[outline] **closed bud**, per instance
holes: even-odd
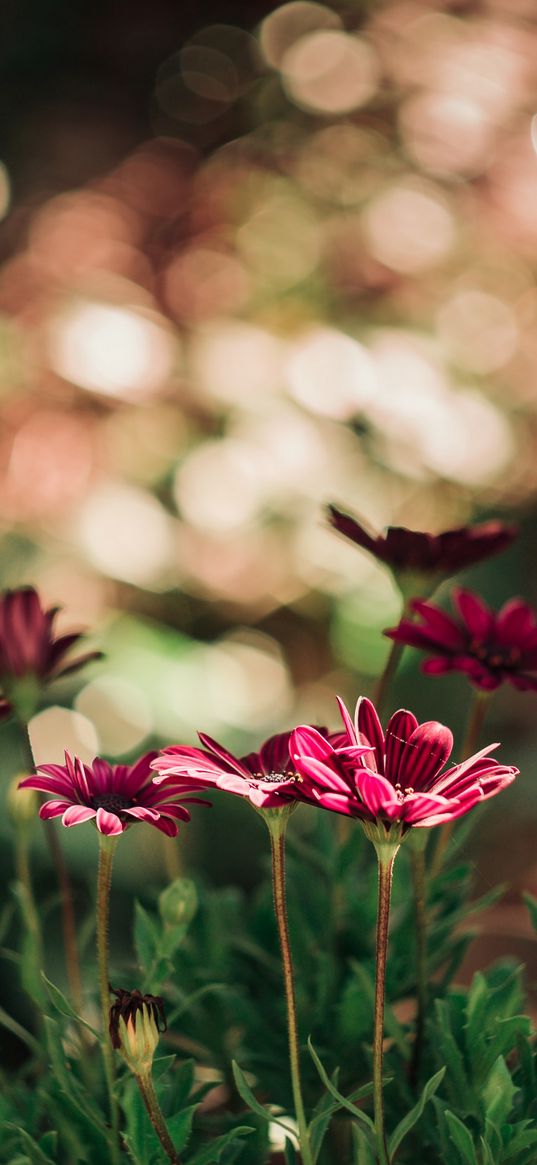
[[[154,1055],[162,1031],[166,1030],[163,999],[149,994],[144,995],[137,990],[112,989],[116,999],[110,1010],[109,1031],[113,1046],[120,1052],[132,1072],[138,1076],[145,1076],[150,1073]]]
[[[186,878],[177,878],[159,895],[159,911],[164,924],[171,926],[183,925],[187,926],[195,916],[198,906],[198,896],[194,882]]]

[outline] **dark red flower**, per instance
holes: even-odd
[[[187,795],[196,792],[208,784],[177,777],[161,790],[152,781],[151,763],[157,755],[155,751],[144,754],[134,765],[112,764],[98,756],[89,766],[65,752],[65,765],[55,764],[39,765],[37,774],[21,780],[18,788],[33,788],[53,796],[40,807],[39,815],[43,820],[61,816],[63,825],[70,827],[92,819],[100,833],[110,836],[119,835],[137,821],[145,821],[170,837],[178,833],[177,820],[189,822],[190,815],[185,803],[194,802],[200,803],[198,798]]]
[[[477,563],[507,548],[515,538],[517,532],[516,527],[494,520],[469,527],[462,527],[446,531],[437,535],[407,529],[403,527],[388,527],[385,534],[376,536],[369,533],[360,521],[331,504],[328,508],[329,521],[335,529],[388,566],[397,574],[404,572],[414,575],[439,575],[448,576]]]
[[[55,637],[53,627],[58,608],[44,610],[36,590],[29,586],[11,591],[7,591],[0,599],[0,684],[4,692],[0,700],[0,715],[7,715],[19,700],[27,698],[30,710],[40,683],[74,671],[90,660],[100,658],[102,653],[93,651],[70,660],[65,658],[73,645],[82,637],[78,632]],[[25,690],[26,680],[33,681],[33,691]]]
[[[456,613],[453,618],[430,602],[416,599],[411,602],[411,610],[422,622],[403,617],[399,626],[384,633],[393,640],[426,651],[430,657],[422,665],[422,671],[430,675],[439,675],[454,671],[462,671],[475,687],[491,692],[507,681],[520,690],[537,690],[537,619],[533,610],[520,598],[511,599],[495,614],[480,597],[468,590],[457,588],[453,592],[453,601]]]
[[[214,786],[249,799],[257,809],[277,808],[296,800],[298,795],[297,774],[289,753],[290,732],[271,736],[257,752],[253,752],[241,757],[236,757],[223,746],[204,733],[198,733],[204,749],[187,746],[169,746],[153,762],[152,767],[159,774],[154,779],[156,785],[183,774],[204,784]]]
[[[451,754],[453,739],[450,729],[433,720],[420,724],[411,712],[401,709],[392,716],[384,733],[373,704],[367,698],[358,701],[354,722],[343,703],[339,701],[345,731],[328,740],[311,727],[298,727],[293,734],[290,749],[296,771],[306,779],[299,787],[303,799],[333,811],[359,819],[366,824],[380,825],[383,831],[395,830],[399,839],[411,826],[428,827],[444,823],[465,814],[477,803],[494,795],[511,782],[519,771],[515,768],[501,765],[487,755],[497,745],[490,745],[462,763],[442,771]]]

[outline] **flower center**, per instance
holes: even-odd
[[[282,784],[300,780],[299,775],[295,772],[291,772],[283,773],[273,771],[267,774],[259,772],[252,774],[252,779],[250,783],[256,785],[260,782],[272,784]]]
[[[400,803],[403,803],[407,795],[412,795],[414,792],[414,788],[409,786],[403,789],[399,782],[394,786],[397,797]]]
[[[95,809],[103,808],[107,811],[121,815],[121,811],[131,807],[133,803],[132,799],[117,793],[105,793],[96,795],[91,798],[91,807]]]
[[[520,648],[516,646],[501,646],[497,644],[487,644],[475,639],[470,642],[469,649],[472,654],[481,662],[492,669],[515,669],[520,666],[522,659],[522,653]]]

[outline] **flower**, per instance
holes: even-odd
[[[496,615],[480,597],[468,590],[457,588],[452,594],[457,616],[451,617],[429,602],[416,600],[411,603],[411,611],[422,618],[421,625],[410,618],[403,618],[398,626],[385,632],[388,637],[402,643],[427,651],[431,657],[422,664],[422,671],[430,675],[438,675],[453,671],[463,671],[474,686],[485,691],[493,691],[506,681],[519,690],[537,690],[537,620],[534,611],[520,598],[510,599]]]
[[[55,637],[53,631],[53,624],[59,609],[44,610],[36,590],[32,587],[23,587],[12,591],[6,591],[0,599],[0,685],[4,692],[0,699],[0,715],[6,716],[13,710],[25,712],[27,707],[31,716],[34,710],[41,682],[75,671],[88,661],[101,657],[101,652],[93,651],[66,662],[65,657],[70,649],[82,636],[78,632]]]
[[[493,520],[470,527],[460,527],[435,535],[429,533],[410,530],[404,527],[388,527],[384,535],[374,536],[355,518],[331,504],[328,508],[329,521],[335,529],[392,569],[405,593],[410,593],[408,583],[416,582],[416,588],[424,594],[424,576],[430,580],[431,576],[448,576],[477,563],[507,548],[517,535],[516,527]]]
[[[33,788],[52,795],[53,799],[45,802],[38,811],[41,819],[48,819],[62,815],[62,825],[69,827],[94,819],[98,831],[105,835],[119,835],[136,821],[145,821],[169,836],[175,836],[179,830],[175,820],[190,821],[190,814],[184,802],[208,803],[185,795],[200,789],[202,782],[176,778],[163,790],[158,789],[152,781],[151,763],[158,754],[154,751],[144,754],[134,765],[112,764],[97,756],[89,766],[65,752],[65,765],[47,764],[38,766],[37,774],[20,781],[19,788]]]
[[[239,758],[234,756],[223,746],[204,733],[197,734],[205,749],[185,746],[173,746],[166,748],[151,766],[160,774],[153,779],[157,785],[177,775],[186,774],[193,780],[203,782],[246,798],[258,809],[279,808],[296,800],[298,796],[298,777],[289,753],[289,744],[291,733],[287,732],[270,737],[258,750]]]
[[[488,755],[496,745],[491,745],[459,764],[442,771],[451,754],[453,738],[449,729],[435,720],[419,724],[412,712],[402,709],[392,716],[384,734],[373,703],[365,697],[358,701],[354,723],[343,702],[339,701],[344,727],[338,737],[328,740],[311,727],[298,727],[293,734],[290,749],[296,770],[308,779],[301,789],[304,797],[327,809],[358,818],[366,825],[373,823],[389,834],[392,829],[399,840],[411,826],[428,827],[452,820],[467,812],[477,803],[494,795],[511,782],[517,774],[517,769],[502,765]]]
[[[164,1002],[161,997],[148,994],[143,995],[139,990],[129,991],[121,988],[111,989],[117,1000],[110,1008],[109,1031],[113,1047],[121,1052],[130,1069],[137,1075],[144,1075],[150,1072],[155,1051],[162,1033],[167,1027],[164,1009]]]

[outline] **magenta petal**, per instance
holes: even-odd
[[[70,807],[71,802],[55,800],[49,800],[39,808],[39,817],[43,820],[51,819],[64,813]]]
[[[499,612],[496,619],[496,633],[498,641],[503,645],[524,647],[529,637],[535,632],[536,626],[535,615],[531,608],[520,598],[513,598],[506,603]]]
[[[453,670],[454,666],[454,662],[452,658],[448,657],[433,657],[433,658],[423,661],[421,665],[421,670],[424,674],[433,675],[441,675],[446,674]]]
[[[452,806],[448,798],[439,796],[420,793],[407,795],[402,808],[401,818],[409,824],[413,824],[434,813],[435,815],[439,813],[449,812]]]
[[[155,828],[156,828],[167,836],[172,837],[177,836],[178,831],[178,827],[175,821],[171,820],[169,817],[161,815],[158,820],[153,823]]]
[[[387,725],[385,741],[385,770],[394,786],[399,782],[399,763],[406,742],[418,726],[418,721],[412,713],[404,709],[400,709],[392,715]]]
[[[367,697],[363,697],[356,702],[355,719],[357,737],[361,744],[367,744],[371,746],[374,761],[374,765],[370,763],[371,768],[375,767],[379,773],[384,773],[384,750],[385,744],[384,735],[377,712],[372,702]]]
[[[356,787],[367,809],[375,816],[385,812],[389,807],[397,811],[400,807],[400,803],[390,782],[378,774],[369,771],[365,769],[356,771],[355,778]]]
[[[257,769],[266,774],[275,773],[284,773],[288,771],[290,767],[290,755],[289,751],[290,739],[290,732],[285,732],[271,737],[263,744],[258,755],[260,764]]]
[[[238,773],[244,776],[249,776],[250,774],[246,768],[239,759],[235,757],[222,745],[206,734],[199,731],[199,738],[204,746],[220,760],[224,764],[224,768]]]
[[[421,630],[432,638],[437,645],[445,647],[449,650],[458,650],[463,640],[461,630],[453,618],[431,603],[425,600],[414,599],[412,603],[412,610],[422,618],[425,626]],[[411,626],[411,621],[405,621]]]
[[[333,756],[334,750],[331,744],[314,728],[310,726],[299,726],[291,733],[290,742],[290,755],[294,762],[300,756],[315,757],[320,760],[327,760]]]
[[[342,699],[338,695],[336,698],[348,741],[349,744],[358,744],[358,739],[355,727],[348,711]]]
[[[107,811],[101,807],[97,810],[96,819],[97,830],[105,835],[109,836],[118,835],[124,831],[124,827],[119,817],[115,814]]]
[[[158,811],[145,806],[134,806],[124,810],[125,814],[130,817],[153,824],[158,820],[160,815]]]
[[[96,810],[89,807],[81,805],[71,805],[65,812],[63,816],[62,823],[64,826],[69,827],[79,824],[96,817]]]
[[[486,640],[491,634],[494,628],[495,619],[493,613],[484,601],[472,592],[461,588],[455,588],[453,592],[453,601],[469,631],[471,636],[481,640]]]
[[[296,755],[294,759],[298,772],[318,784],[323,788],[349,796],[350,790],[348,781],[332,767],[315,757]]]
[[[435,721],[421,723],[405,743],[401,751],[397,776],[393,778],[394,784],[398,781],[404,789],[412,788],[417,791],[425,791],[449,758],[453,745],[453,736],[448,728]]]

